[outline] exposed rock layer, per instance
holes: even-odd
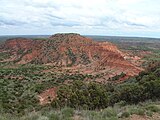
[[[88,73],[93,73],[96,71],[101,71],[106,69],[115,71],[115,74],[118,74],[122,72],[126,73],[127,75],[132,76],[138,74],[142,69],[134,65],[129,61],[125,60],[125,55],[114,45],[112,43],[106,42],[98,42],[94,41],[91,39],[81,36],[78,34],[56,34],[45,40],[36,40],[21,38],[10,39],[6,41],[1,50],[2,51],[6,51],[11,53],[12,55],[10,60],[12,61],[16,61],[16,63],[21,64],[33,63],[36,64],[51,64],[56,66],[67,67],[76,68],[80,69],[83,68],[82,72],[91,71]]]

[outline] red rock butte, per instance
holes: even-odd
[[[137,75],[142,69],[137,66],[136,66],[129,61],[125,59],[125,55],[117,48],[117,46],[109,42],[103,42],[93,41],[92,39],[73,33],[69,33],[67,34],[57,34],[53,35],[45,40],[35,40],[23,38],[16,38],[7,40],[1,48],[1,51],[6,51],[11,53],[11,59],[8,59],[8,61],[17,61],[14,63],[21,64],[25,64],[29,63],[36,64],[49,64],[62,67],[74,69],[78,69],[83,73],[88,73],[93,74],[99,72],[109,71],[113,71],[114,75],[119,74],[123,72],[127,74],[126,75],[130,76]]]

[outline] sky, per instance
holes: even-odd
[[[0,0],[0,35],[51,35],[57,33],[78,33],[84,35],[97,35],[118,36],[126,36],[149,37],[155,37],[160,38],[160,0]]]

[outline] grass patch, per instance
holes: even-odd
[[[160,108],[158,106],[154,105],[149,105],[144,108],[147,110],[153,112],[159,112],[160,114]]]
[[[115,112],[114,108],[109,107],[105,109],[104,109],[102,113],[102,117],[104,118],[108,118],[107,117],[109,118],[112,117],[116,117],[117,115],[116,110]]]
[[[67,118],[72,117],[73,117],[74,113],[74,109],[70,108],[65,108],[61,110],[61,112],[64,117],[69,117]]]
[[[53,113],[49,116],[49,120],[60,120],[60,118],[58,114],[54,113]]]

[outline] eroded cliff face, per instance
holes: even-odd
[[[114,45],[112,43],[106,42],[99,42],[93,41],[93,40],[82,36],[78,34],[56,34],[45,40],[36,40],[21,38],[19,38],[7,40],[1,49],[2,52],[6,51],[10,53],[11,53],[11,58],[6,60],[10,61],[16,61],[17,64],[25,64],[29,63],[38,64],[48,64],[60,67],[69,68],[73,70],[79,70],[79,72],[93,74],[101,73],[105,73],[109,77],[113,75],[119,74],[122,72],[126,73],[129,76],[137,75],[142,69],[136,66],[129,61],[125,59],[126,56]],[[112,74],[108,72],[112,70]]]
[[[30,49],[31,45],[32,47],[33,41],[31,39],[21,38],[16,38],[14,39],[8,39],[5,43],[4,47],[6,48],[4,49],[9,49],[14,51],[18,51],[18,50],[22,49],[26,50],[24,49]]]

